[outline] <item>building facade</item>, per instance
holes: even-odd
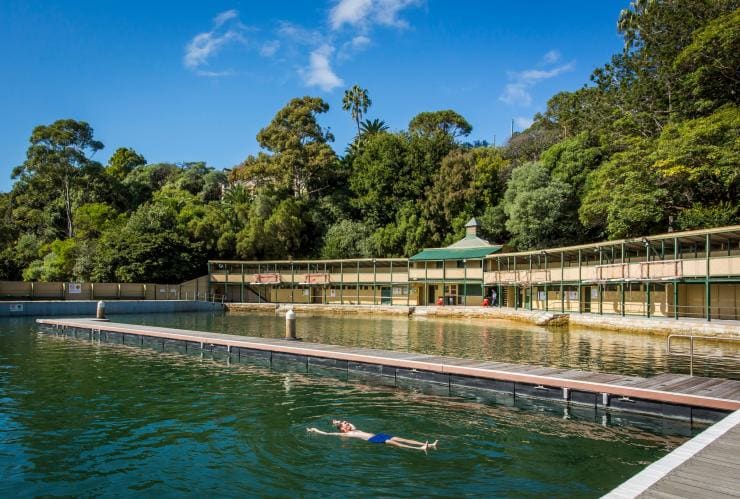
[[[571,313],[587,313],[679,318],[683,317],[738,320],[740,304],[740,226],[681,232],[583,245],[524,252],[509,252],[504,246],[492,244],[477,236],[477,222],[473,218],[466,227],[466,237],[446,248],[430,248],[408,258],[280,261],[209,261],[209,292],[229,302],[252,302],[435,306],[481,306],[485,295],[494,306]]]

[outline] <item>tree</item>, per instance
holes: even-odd
[[[388,131],[389,129],[388,125],[383,121],[378,119],[370,120],[369,119],[364,121],[360,125],[360,129],[361,135],[366,136]]]
[[[740,8],[713,20],[707,25],[693,33],[691,43],[683,49],[674,61],[673,70],[682,75],[682,86],[685,94],[680,104],[683,113],[689,117],[710,112],[727,103],[740,104],[740,77],[737,70],[740,65]]]
[[[232,173],[232,180],[240,180],[257,186],[266,185],[286,190],[295,197],[315,197],[319,192],[328,188],[334,175],[337,162],[336,155],[327,142],[333,141],[333,135],[318,124],[316,115],[328,111],[329,105],[321,99],[313,97],[294,98],[283,108],[279,110],[269,125],[261,130],[256,137],[261,146],[274,154],[270,155],[261,153],[257,156],[251,156]]]
[[[567,212],[568,200],[572,189],[569,185],[557,179],[552,179],[546,167],[538,163],[526,163],[514,169],[502,202],[503,210],[507,216],[506,228],[512,235],[514,245],[521,250],[551,247],[572,239],[578,230],[573,223],[573,214]]]
[[[358,136],[362,133],[360,124],[362,116],[366,114],[369,107],[372,103],[368,95],[368,91],[356,85],[346,90],[344,95],[342,108],[346,111],[350,111],[352,119],[354,119],[357,125],[357,132]]]
[[[453,110],[442,110],[431,112],[422,112],[415,116],[410,122],[408,128],[410,133],[414,134],[427,135],[427,136],[441,133],[453,140],[460,136],[466,136],[470,134],[472,130],[472,125],[462,116]]]
[[[106,168],[106,173],[111,176],[119,180],[123,180],[135,167],[146,165],[146,159],[134,150],[130,148],[121,147],[116,150],[109,160],[108,165]]]
[[[67,237],[74,236],[73,211],[73,201],[74,191],[78,189],[79,179],[86,168],[94,167],[95,163],[87,156],[103,148],[103,144],[93,138],[93,128],[86,122],[65,119],[57,121],[50,125],[43,125],[35,127],[30,138],[31,145],[27,151],[27,160],[13,170],[12,178],[32,177],[50,191],[62,198],[65,212]]]
[[[363,223],[344,219],[333,225],[329,228],[324,239],[323,245],[320,257],[330,259],[368,257],[372,256],[369,238],[371,233],[367,226]]]
[[[613,155],[587,176],[584,193],[579,210],[579,219],[585,227],[593,229],[595,233],[613,238],[621,238],[649,234],[657,231],[664,232],[667,225],[668,210],[666,206],[667,192],[660,184],[660,177],[652,167],[650,158],[654,150],[654,143],[650,140],[634,138],[628,142],[619,146],[621,150]]]

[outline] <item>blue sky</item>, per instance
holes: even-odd
[[[276,2],[227,1],[187,2],[0,0],[0,111],[0,192],[11,189],[10,170],[23,161],[32,128],[64,117],[88,121],[106,148],[95,156],[104,163],[117,147],[133,147],[151,162],[205,161],[216,168],[230,168],[258,149],[255,135],[292,96],[315,95],[324,98],[332,108],[320,121],[336,135],[335,149],[340,153],[354,134],[354,124],[341,107],[343,90],[356,83],[368,89],[373,103],[367,117],[384,119],[394,130],[405,128],[409,120],[420,111],[452,108],[464,115],[474,127],[470,138],[501,142],[508,136],[512,118],[521,130],[555,92],[582,87],[593,69],[605,63],[622,46],[616,30],[617,15],[628,1],[587,1],[533,2],[413,0],[328,0]]]

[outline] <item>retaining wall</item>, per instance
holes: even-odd
[[[96,312],[97,302],[88,300],[68,301],[18,301],[0,302],[0,317],[20,316],[95,316]],[[128,300],[124,301],[105,301],[106,307],[106,314],[170,313],[179,312],[212,311],[223,311],[223,304],[215,303],[199,301],[171,300],[161,300],[157,301],[145,300]]]

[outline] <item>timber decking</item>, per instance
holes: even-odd
[[[620,499],[637,497],[646,498],[715,498],[740,497],[740,411],[736,411],[676,449],[603,497],[610,499]]]
[[[340,361],[391,367],[396,369],[425,371],[435,375],[448,375],[447,379],[478,378],[522,384],[523,389],[532,384],[545,398],[556,398],[552,389],[562,389],[562,395],[556,397],[568,402],[571,392],[578,392],[579,399],[592,397],[595,405],[613,406],[626,410],[640,411],[641,400],[648,404],[660,403],[670,406],[687,406],[712,410],[733,411],[740,409],[740,381],[697,377],[677,374],[662,374],[649,378],[529,365],[455,358],[407,352],[380,350],[309,343],[148,326],[97,321],[93,319],[37,319],[38,324],[59,328],[76,328],[91,331],[101,331],[192,342],[202,345],[219,346],[229,352],[234,348],[263,351],[313,358],[333,359]],[[648,407],[647,412],[656,412]]]

